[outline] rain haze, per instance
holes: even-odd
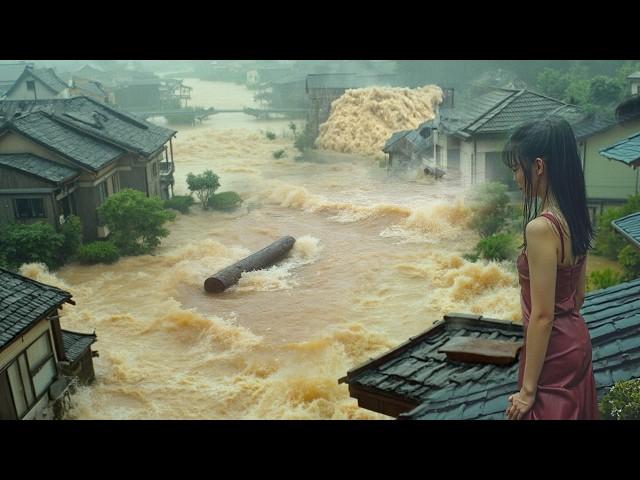
[[[81,112],[85,101],[102,103],[139,120],[145,132],[176,132],[148,157],[159,155],[158,166],[145,170],[160,179],[143,193],[163,200],[190,196],[194,201],[187,213],[175,212],[157,246],[134,254],[122,254],[112,263],[84,262],[73,256],[53,267],[37,260],[13,266],[21,275],[73,294],[74,305],[66,304],[59,314],[62,329],[96,333],[93,383],[78,387],[65,418],[74,419],[393,419],[358,405],[346,385],[337,383],[348,371],[423,332],[445,315],[454,312],[521,322],[520,290],[514,262],[521,236],[521,193],[499,155],[511,124],[480,137],[455,137],[436,125],[465,123],[454,114],[477,99],[497,95],[507,104],[513,95],[541,94],[577,124],[597,111],[609,111],[629,87],[622,73],[630,61],[461,61],[127,60],[5,60],[0,65],[32,65],[33,72],[52,71],[62,90],[54,95],[35,81],[19,99],[20,88],[0,85],[0,114],[16,110],[20,101],[33,104],[79,102],[58,116],[62,121],[115,125],[108,112],[102,121]],[[474,196],[484,184],[500,184],[513,210],[504,227],[513,238],[510,258],[488,258],[476,247],[483,236],[474,226]],[[127,186],[127,166],[110,174],[98,202],[88,214],[79,196],[43,220],[60,229],[65,217],[76,214],[83,223],[83,243],[113,241],[114,235],[96,209]],[[296,240],[285,258],[257,270],[244,272],[237,283],[216,294],[206,292],[202,283],[209,277],[288,235]],[[219,178],[215,194],[234,191],[240,199],[232,208],[203,208],[187,179],[210,170]],[[586,178],[596,198],[623,198],[637,193],[637,171],[620,168],[613,177]],[[588,106],[589,88],[573,78],[612,78]],[[622,271],[617,261],[594,255],[588,269]],[[0,154],[18,154],[18,142],[0,137]],[[76,190],[99,188],[101,170],[96,167],[95,181],[81,180]],[[10,120],[18,127],[41,111]],[[589,204],[594,218],[607,204]],[[31,202],[14,207],[36,209]],[[99,131],[90,141],[102,142]]]

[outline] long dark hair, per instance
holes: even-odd
[[[511,134],[503,153],[503,162],[514,171],[521,166],[525,181],[524,190],[523,245],[526,249],[526,238],[524,230],[528,222],[539,215],[538,204],[532,188],[532,168],[536,158],[541,158],[545,162],[547,177],[547,188],[543,196],[545,200],[551,192],[569,228],[574,258],[586,254],[591,247],[594,233],[587,207],[585,181],[575,135],[569,123],[562,117],[548,117],[544,119],[527,123],[519,127]]]

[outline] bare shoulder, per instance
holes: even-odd
[[[528,240],[538,240],[553,239],[554,235],[552,226],[550,221],[543,217],[537,217],[529,222],[526,226],[525,233]]]

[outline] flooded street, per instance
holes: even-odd
[[[24,269],[29,276],[72,292],[77,305],[63,307],[62,328],[97,333],[96,383],[75,395],[71,419],[381,419],[390,418],[357,407],[346,386],[336,383],[350,369],[416,335],[449,312],[479,313],[491,317],[518,320],[520,315],[519,294],[514,264],[470,263],[460,257],[472,250],[478,238],[465,224],[469,216],[462,189],[450,180],[436,181],[418,171],[391,176],[370,157],[316,150],[300,158],[287,120],[257,120],[241,113],[218,114],[193,127],[170,126],[179,131],[174,143],[176,195],[187,195],[186,175],[210,169],[220,176],[220,191],[236,190],[244,200],[242,207],[231,213],[204,211],[197,205],[168,225],[171,234],[152,255],[123,258],[113,265],[85,266],[73,263],[52,274],[32,265]],[[202,283],[208,276],[287,234],[298,239],[289,257],[272,268],[243,275],[239,284],[218,295],[205,294]],[[221,108],[254,107],[253,93],[240,85],[189,79],[184,82],[193,87],[191,105]],[[287,156],[275,160],[273,152],[283,149]],[[277,139],[267,140],[266,131],[275,132]],[[304,124],[296,120],[299,133]]]

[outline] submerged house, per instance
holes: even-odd
[[[117,108],[86,97],[75,97],[70,99],[33,102],[15,101],[0,102],[0,223],[46,221],[59,228],[62,217],[72,214],[79,216],[83,226],[83,238],[88,241],[108,236],[108,229],[98,217],[96,209],[110,196],[124,188],[131,188],[165,199],[171,196],[174,170],[172,140],[177,132],[142,120]]]
[[[374,86],[395,86],[398,81],[397,76],[392,74],[364,75],[359,75],[351,73],[324,73],[320,74],[307,74],[305,90],[310,102],[310,109],[307,122],[315,140],[319,133],[319,126],[328,120],[330,113],[332,102],[342,96],[346,90],[351,89],[362,88]]]
[[[358,400],[358,406],[401,419],[426,419],[430,420],[451,419],[504,419],[508,395],[517,391],[518,354],[522,343],[523,326],[512,322],[461,314],[449,314],[429,329],[392,350],[349,371],[339,382],[348,384],[350,395]],[[599,401],[616,382],[640,377],[640,278],[605,289],[588,293],[581,311],[589,329],[593,347],[593,364]]]
[[[96,342],[96,335],[61,330],[58,311],[67,303],[74,304],[70,293],[0,268],[0,420],[62,418],[68,405],[69,396],[76,384],[87,385],[95,378],[92,359],[98,353],[91,350],[91,345]]]
[[[434,152],[433,140],[431,136],[425,138],[419,128],[415,130],[407,130],[396,132],[388,139],[382,149],[389,156],[387,164],[390,169],[399,166],[422,165],[427,158],[433,158]]]

